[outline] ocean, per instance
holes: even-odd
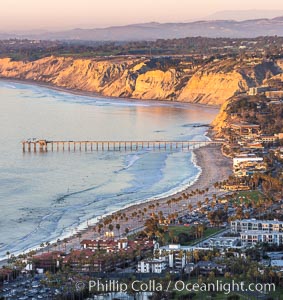
[[[83,96],[39,86],[4,81],[0,81],[0,258],[4,258],[7,251],[16,254],[38,246],[43,242],[50,242],[74,233],[83,227],[94,222],[98,217],[132,204],[174,193],[193,183],[201,172],[200,168],[195,165],[193,151],[155,151],[148,149],[133,152],[117,151],[104,152],[88,151],[65,151],[41,153],[23,153],[21,141],[30,138],[53,140],[202,140],[208,139],[205,135],[207,128],[199,125],[211,123],[219,110],[213,108],[195,105],[165,102],[135,101],[130,100]]]

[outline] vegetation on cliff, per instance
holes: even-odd
[[[278,133],[283,132],[283,106],[279,104],[275,103],[269,100],[263,95],[254,96],[242,95],[238,95],[230,99],[223,105],[221,110],[219,114],[212,124],[220,136],[229,130],[229,124],[237,122],[243,122],[256,124],[260,125],[262,130],[262,134],[272,135]]]

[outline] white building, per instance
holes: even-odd
[[[159,258],[165,260],[170,268],[177,269],[183,269],[186,265],[188,260],[193,257],[193,251],[196,250],[206,250],[211,248],[205,247],[198,247],[186,246],[182,246],[178,244],[171,244],[159,248]]]
[[[233,158],[233,166],[234,168],[238,167],[241,163],[252,162],[262,162],[263,160],[263,158],[261,157],[259,157],[247,155],[245,156],[240,156]]]
[[[158,259],[145,259],[147,260],[143,260],[138,263],[138,272],[141,273],[157,273],[159,274],[166,269],[166,263],[164,260]]]
[[[237,237],[218,237],[216,238],[211,238],[208,240],[207,241],[209,247],[212,248],[216,248],[220,249],[225,248],[239,248],[241,247],[237,245],[240,244],[240,239]]]
[[[251,231],[258,231],[271,233],[274,232],[278,232],[283,233],[283,222],[276,220],[263,220],[249,219],[245,219],[243,220],[239,220],[231,221],[230,226],[231,224],[231,232],[237,233]]]
[[[255,230],[251,230],[247,231],[241,232],[241,240],[243,244],[248,245],[254,245],[258,243],[266,243],[271,244],[282,245],[283,243],[283,232],[267,232]]]

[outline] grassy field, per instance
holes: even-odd
[[[257,203],[260,199],[265,199],[265,197],[261,192],[257,191],[241,191],[243,192],[238,192],[236,198],[235,197],[232,201],[237,203],[240,204],[242,200],[243,202],[244,203],[249,203],[253,202]]]
[[[173,243],[175,238],[181,235],[179,234],[186,234],[192,237],[185,243],[182,243],[182,245],[190,245],[194,244],[203,239],[215,234],[223,229],[221,228],[210,228],[210,227],[205,229],[202,238],[196,239],[194,235],[194,231],[193,226],[185,227],[187,226],[180,225],[178,226],[169,226],[168,228],[168,232],[165,233],[165,243]]]

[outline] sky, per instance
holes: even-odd
[[[0,31],[12,30],[51,29],[69,29],[78,27],[85,28],[104,27],[116,25],[122,25],[149,22],[184,22],[203,18],[218,11],[229,10],[283,10],[283,1],[281,0],[208,0],[0,0]]]

